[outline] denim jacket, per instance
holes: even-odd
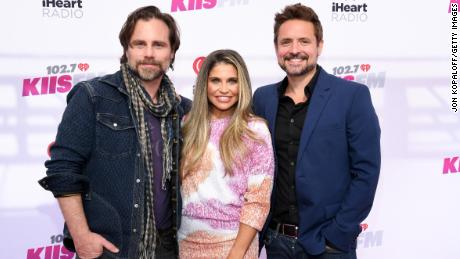
[[[67,96],[67,105],[62,118],[55,141],[51,149],[51,159],[45,162],[47,169],[47,176],[39,181],[40,185],[47,190],[51,191],[55,197],[60,197],[70,194],[81,193],[85,215],[91,231],[102,235],[121,250],[116,255],[104,250],[103,258],[137,258],[139,245],[143,226],[144,202],[144,181],[146,177],[146,169],[141,158],[140,148],[136,129],[137,125],[131,107],[131,103],[122,79],[122,75],[119,71],[113,74],[83,82],[76,85]],[[181,205],[178,171],[181,138],[173,140],[173,168],[171,184],[171,203],[173,210],[173,227],[175,232],[180,225]],[[171,116],[177,116],[181,117],[190,110],[191,100],[181,97],[181,102]],[[73,242],[66,226],[64,226],[64,245],[69,249],[74,251]]]

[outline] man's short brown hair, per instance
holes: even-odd
[[[284,8],[281,12],[275,15],[274,36],[274,43],[276,44],[277,42],[279,29],[281,25],[285,22],[289,20],[300,20],[313,23],[315,32],[315,36],[318,44],[323,40],[323,32],[321,23],[317,15],[313,9],[309,7],[305,6],[300,3],[296,3],[298,4],[289,5]]]

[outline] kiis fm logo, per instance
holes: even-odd
[[[368,86],[370,88],[383,88],[385,84],[386,78],[386,72],[371,72],[372,67],[371,64],[367,64],[358,64],[339,66],[333,68],[332,70],[334,75],[338,76],[346,80],[354,81]]]
[[[195,73],[198,74],[200,70],[205,59],[205,57],[203,56],[196,58],[194,61],[192,66]]]
[[[383,242],[383,236],[384,232],[383,230],[375,231],[367,231],[368,227],[369,227],[368,224],[364,223],[362,224],[361,225],[362,231],[358,237],[357,240],[357,244],[358,248],[368,248],[382,246]]]
[[[43,5],[42,15],[43,17],[54,18],[68,19],[69,18],[75,18],[79,19],[83,17],[83,11],[82,0],[42,0],[42,7]]]
[[[31,248],[27,250],[27,255],[26,259],[70,259],[74,258],[75,255],[76,254],[68,250],[61,244],[56,244],[58,243],[62,243],[63,239],[63,235],[54,235],[52,236],[51,237],[51,245],[35,248]]]
[[[443,174],[455,173],[459,173],[460,171],[460,160],[458,155],[457,157],[447,158],[444,159]]]
[[[205,9],[212,9],[216,7],[235,6],[243,5],[247,5],[249,1],[250,0],[172,0],[171,8],[171,12],[185,11],[189,11]]]
[[[82,63],[76,64],[53,65],[46,67],[47,75],[42,77],[29,78],[23,79],[23,87],[22,96],[30,96],[51,94],[62,93],[66,93],[71,90],[74,84],[93,77],[97,75],[87,73],[81,74],[71,74],[76,71],[86,72],[89,68],[89,64],[85,63]]]
[[[355,4],[344,3],[332,2],[332,13],[331,20],[334,22],[366,22],[368,18],[367,11],[368,13],[368,7],[367,3]]]
[[[458,4],[459,2],[458,1],[460,0],[450,0],[449,6],[448,13],[451,13],[452,9],[452,4]]]

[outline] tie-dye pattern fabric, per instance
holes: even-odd
[[[180,258],[226,258],[237,235],[240,222],[259,230],[262,228],[269,211],[269,206],[273,180],[274,166],[274,159],[269,130],[264,122],[260,120],[253,120],[249,122],[249,127],[263,142],[246,139],[244,141],[248,151],[240,168],[233,168],[233,176],[225,175],[224,166],[219,154],[219,141],[229,122],[229,118],[211,120],[211,128],[210,139],[205,153],[197,170],[191,173],[182,181],[181,192],[183,200],[182,221],[178,234],[179,242]],[[257,234],[247,252],[245,258],[258,258],[258,239]]]

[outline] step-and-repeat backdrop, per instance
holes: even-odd
[[[120,1],[17,0],[1,2],[0,32],[0,258],[55,259],[73,258],[74,254],[62,247],[62,217],[53,196],[39,187],[37,180],[45,175],[44,161],[48,158],[47,148],[53,141],[65,104],[66,95],[77,82],[118,70],[122,50],[118,40],[118,33],[129,12],[143,5],[157,5],[161,10],[171,13],[180,25],[182,44],[177,54],[175,70],[169,72],[177,89],[185,96],[192,98],[192,87],[203,57],[215,49],[230,48],[239,51],[247,62],[254,88],[283,79],[284,73],[277,65],[273,42],[273,15],[287,5],[299,1],[279,0],[182,0]],[[369,88],[380,120],[382,131],[382,171],[373,209],[362,225],[363,231],[358,239],[358,257],[377,259],[438,258],[449,259],[460,258],[459,246],[460,216],[460,122],[457,87],[458,53],[457,0],[420,1],[334,0],[310,0],[301,2],[314,8],[319,15],[324,27],[324,51],[318,62],[330,73],[366,84]]]

